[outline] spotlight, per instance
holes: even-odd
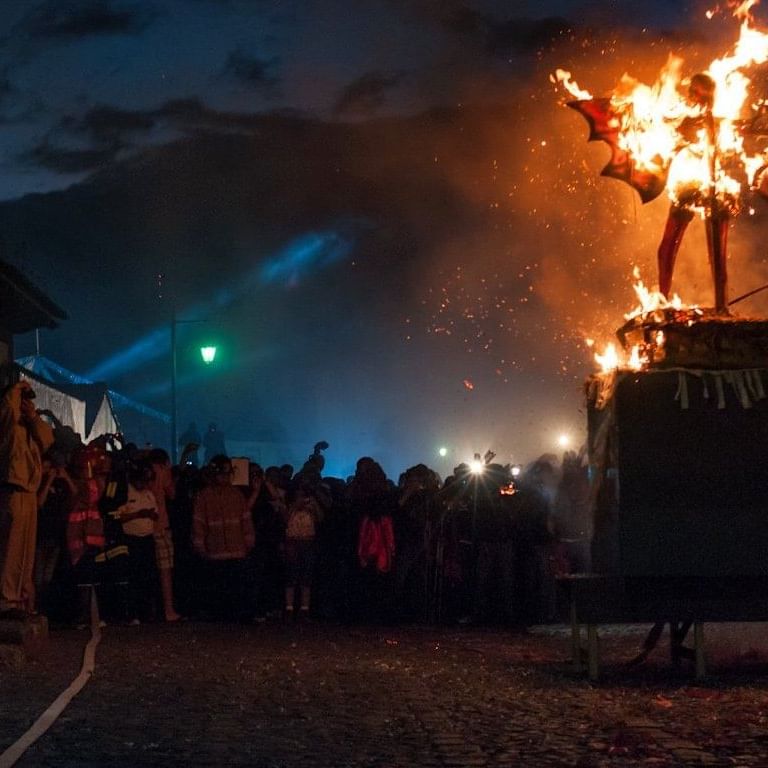
[[[438,453],[440,457],[446,457],[448,453],[448,449],[444,446],[439,448]]]
[[[477,475],[482,474],[485,466],[482,461],[478,459],[474,459],[469,463],[470,469],[472,473]]]
[[[513,478],[514,478],[518,477],[521,473],[521,467],[518,465],[513,465],[511,468],[511,474]]]
[[[561,448],[567,448],[570,444],[571,440],[569,435],[563,433],[559,435],[557,440],[558,444]]]

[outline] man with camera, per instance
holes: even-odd
[[[38,504],[37,493],[42,477],[42,455],[54,442],[53,430],[40,416],[34,406],[35,393],[27,381],[22,380],[8,388],[0,401],[0,617],[21,618],[35,610],[35,593],[33,575],[36,541]]]

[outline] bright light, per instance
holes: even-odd
[[[484,464],[479,460],[475,459],[469,463],[470,469],[473,474],[481,474],[484,468]]]
[[[557,440],[559,447],[565,448],[569,446],[571,442],[570,436],[566,434],[560,434]]]
[[[511,468],[511,474],[513,478],[519,476],[521,472],[521,467],[518,465],[513,465]]]
[[[444,458],[445,457],[446,457],[448,453],[448,449],[445,447],[440,447],[438,451],[439,456]]]
[[[200,351],[202,359],[205,364],[211,364],[214,360],[216,356],[217,348],[214,346],[205,346],[200,348]]]

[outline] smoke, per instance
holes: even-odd
[[[595,92],[609,92],[625,70],[652,81],[672,46],[695,69],[717,45],[699,38],[685,43],[642,31],[581,31],[563,34],[525,58],[500,59],[480,40],[473,65],[423,73],[420,88],[433,81],[450,106],[352,124],[276,114],[243,116],[222,111],[183,140],[143,152],[132,161],[112,161],[104,171],[65,192],[20,200],[0,206],[0,224],[13,244],[28,243],[26,263],[46,277],[43,286],[73,318],[46,341],[46,353],[74,370],[101,370],[121,350],[132,350],[112,387],[161,397],[168,379],[167,334],[154,345],[151,331],[168,326],[168,306],[154,300],[152,288],[158,271],[169,271],[178,308],[212,307],[220,311],[221,359],[200,381],[181,348],[179,423],[216,421],[229,437],[246,441],[256,434],[310,447],[319,436],[330,441],[329,467],[344,475],[360,455],[375,455],[391,474],[424,460],[445,474],[474,453],[494,449],[500,460],[521,463],[555,448],[560,431],[583,437],[582,382],[593,366],[584,338],[610,338],[634,304],[632,268],[638,266],[647,285],[656,283],[655,255],[668,208],[664,199],[642,206],[634,189],[599,174],[609,152],[605,145],[587,142],[587,125],[566,107],[548,75],[562,66]],[[731,295],[757,287],[768,279],[765,252],[768,206],[757,205],[755,217],[743,216],[732,226]],[[685,301],[712,304],[702,224],[692,222],[680,255],[674,286]],[[738,307],[741,312],[766,312],[766,294]],[[183,330],[182,346],[196,347],[196,325]],[[450,449],[442,465],[435,458],[440,444]],[[365,222],[350,234],[338,224]]]

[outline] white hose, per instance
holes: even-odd
[[[100,622],[95,587],[91,587],[90,611],[91,629],[91,636],[84,650],[82,666],[79,674],[21,737],[0,755],[0,768],[10,768],[21,758],[25,751],[37,741],[57,720],[73,698],[80,692],[89,680],[95,668],[95,650],[101,639]]]

